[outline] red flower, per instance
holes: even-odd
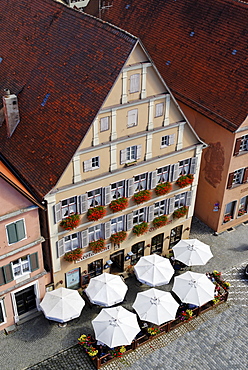
[[[124,210],[126,207],[127,209],[128,203],[128,199],[124,197],[123,197],[112,201],[109,205],[110,209],[114,212],[118,212]]]
[[[72,214],[60,222],[60,226],[64,228],[66,230],[71,230],[78,226],[78,225],[80,221],[80,216],[77,214]]]
[[[169,182],[163,182],[165,183],[161,183],[156,186],[154,190],[155,190],[156,195],[164,195],[171,191],[172,187],[171,183]]]
[[[119,231],[121,232],[116,232],[116,233],[111,235],[110,240],[112,243],[117,244],[121,243],[122,242],[126,239],[127,235],[127,232],[123,231]]]
[[[176,184],[181,188],[185,187],[191,184],[192,184],[192,183],[194,179],[194,175],[190,174],[186,175],[183,175],[181,176],[177,179]]]
[[[189,207],[184,206],[178,209],[173,212],[173,218],[180,218],[186,215],[188,208]]]
[[[89,245],[89,246],[94,253],[98,253],[102,251],[105,247],[105,240],[101,238],[95,241],[90,242]]]
[[[142,203],[151,199],[151,192],[148,190],[143,190],[139,192],[134,194],[133,199],[136,203],[137,204],[138,204]]]
[[[148,224],[147,222],[143,222],[139,224],[134,226],[132,230],[134,234],[136,234],[138,236],[142,235],[146,232],[148,231]]]
[[[166,225],[168,220],[166,215],[163,215],[159,216],[155,218],[154,217],[153,224],[155,228],[159,228]]]
[[[70,262],[80,260],[82,258],[83,252],[82,248],[77,248],[72,251],[65,253],[64,258],[66,261]]]
[[[96,221],[102,218],[106,215],[106,209],[102,206],[96,206],[98,207],[90,208],[89,209],[87,213],[87,217],[89,221]]]

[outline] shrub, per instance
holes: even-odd
[[[114,212],[118,212],[124,210],[126,207],[127,209],[128,203],[128,199],[124,197],[117,199],[112,201],[109,205],[110,209]]]
[[[80,216],[77,214],[73,214],[69,216],[61,221],[60,224],[61,227],[67,230],[71,230],[77,227],[79,223],[80,219]]]
[[[132,229],[133,233],[137,235],[138,236],[142,235],[146,232],[148,231],[148,224],[147,222],[143,222],[141,223],[132,227],[134,228]]]
[[[97,253],[101,251],[105,248],[105,240],[101,238],[95,241],[90,242],[89,245],[90,249],[95,253]]]
[[[151,199],[151,192],[148,190],[143,190],[139,192],[134,194],[133,198],[136,204],[139,204],[147,201]]]
[[[159,216],[155,218],[154,217],[153,224],[155,228],[159,228],[166,225],[168,220],[167,216],[166,215],[163,215]]]
[[[194,179],[194,175],[190,174],[186,175],[183,175],[181,176],[177,179],[176,184],[181,188],[185,187],[191,184],[192,184],[192,183]]]
[[[106,213],[106,209],[102,206],[97,206],[93,208],[89,208],[87,213],[87,217],[89,221],[96,221],[104,217]]]
[[[121,243],[122,242],[126,239],[127,235],[127,232],[123,231],[119,231],[121,232],[116,232],[116,233],[111,235],[110,240],[112,243],[117,244]]]
[[[65,253],[64,258],[65,260],[69,262],[76,261],[81,259],[83,255],[83,251],[82,248],[79,248],[75,249],[69,252]]]
[[[173,212],[173,218],[180,218],[186,215],[187,213],[188,207],[184,206],[178,209]]]
[[[156,186],[154,190],[155,190],[156,195],[161,196],[159,195],[164,195],[170,192],[172,188],[172,186],[170,182],[163,182],[165,183],[161,183]]]

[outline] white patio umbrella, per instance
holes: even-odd
[[[124,308],[120,306],[117,307],[102,309],[98,315],[92,322],[95,334],[96,339],[102,342],[111,348],[118,346],[125,345],[129,345],[135,337],[140,331],[140,329],[137,320],[137,316]]]
[[[45,315],[46,318],[50,320],[56,321],[60,323],[64,323],[75,318],[79,317],[84,306],[85,302],[80,295],[77,290],[73,290],[61,287],[57,289],[50,292],[46,292],[45,296],[40,304],[40,306]]]
[[[128,288],[126,284],[122,280],[120,276],[107,273],[103,273],[103,274],[91,279],[89,284],[85,291],[91,302],[95,304],[107,307],[111,306],[118,303],[122,302],[126,294]]]
[[[134,267],[134,271],[138,280],[141,282],[153,287],[161,285],[168,284],[174,273],[175,272],[169,260],[169,259],[160,256],[156,254],[151,255],[142,257],[140,259]]]
[[[153,323],[157,325],[161,325],[161,324],[174,319],[176,315],[179,305],[169,292],[164,292],[154,288],[152,288],[146,291],[138,293],[134,303],[132,307],[136,310],[141,320],[147,321]]]
[[[172,291],[177,294],[181,301],[185,303],[189,303],[198,306],[200,306],[213,299],[214,299],[214,294],[215,286],[205,274],[195,273],[196,272],[187,271],[179,276],[175,277],[173,286]]]
[[[181,239],[174,247],[172,247],[175,259],[182,262],[183,263],[188,266],[197,265],[205,265],[208,261],[209,259],[213,257],[213,255],[211,252],[210,247],[206,244],[196,239],[191,239],[185,240]]]

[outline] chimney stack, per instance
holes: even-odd
[[[4,114],[7,127],[7,134],[9,138],[11,137],[18,124],[20,120],[17,97],[15,94],[10,94],[10,90],[8,89],[4,89],[3,104],[4,110]]]

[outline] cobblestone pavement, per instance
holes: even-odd
[[[248,358],[247,292],[248,282],[243,279],[243,270],[248,261],[248,226],[241,225],[231,233],[225,232],[218,236],[214,236],[211,229],[195,219],[193,224],[191,238],[197,238],[210,245],[214,256],[205,266],[195,266],[191,271],[204,272],[216,269],[223,272],[223,277],[231,283],[230,292],[228,302],[221,305],[173,331],[162,336],[117,360],[101,368],[105,370],[114,370],[128,369],[132,370],[161,369],[203,370],[236,369],[241,370],[247,368]],[[79,346],[75,346],[78,337],[83,333],[92,333],[91,320],[100,312],[100,308],[95,307],[91,309],[85,306],[80,317],[69,323],[66,328],[59,328],[57,324],[49,324],[42,314],[32,320],[18,326],[18,330],[6,336],[0,331],[0,346],[1,350],[0,363],[0,370],[48,370],[53,369],[72,370],[77,369],[90,370],[95,368]],[[126,302],[123,302],[123,306],[130,310],[138,290],[150,289],[147,286],[136,284],[134,279],[126,279],[129,286]],[[164,290],[171,290],[171,284],[166,286]],[[222,253],[218,253],[221,248]]]

